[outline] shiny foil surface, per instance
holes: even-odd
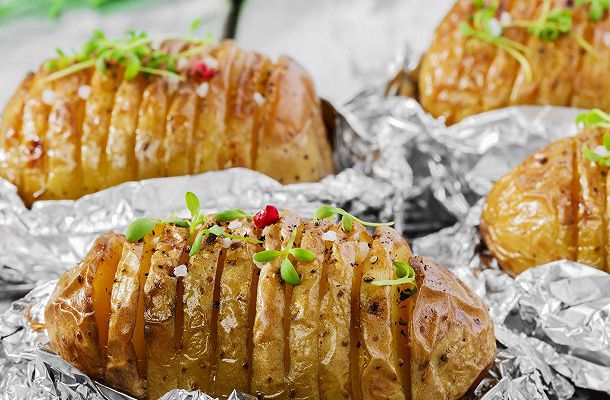
[[[521,107],[495,111],[470,118],[449,128],[428,116],[415,100],[383,96],[377,88],[360,93],[337,112],[327,103],[325,110],[336,137],[335,154],[341,172],[318,183],[282,185],[258,173],[241,169],[208,173],[196,176],[164,178],[124,184],[74,201],[36,203],[30,211],[24,207],[12,187],[4,181],[0,186],[0,253],[1,277],[8,294],[31,288],[35,289],[14,304],[0,319],[0,392],[3,399],[99,398],[114,399],[129,398],[85,377],[46,348],[44,331],[35,331],[55,281],[51,280],[80,259],[96,235],[107,230],[121,231],[137,216],[186,215],[183,197],[186,190],[194,191],[208,211],[237,207],[253,211],[269,203],[308,215],[321,203],[334,203],[365,219],[392,220],[413,242],[414,254],[431,256],[457,274],[489,303],[499,345],[496,361],[470,399],[567,399],[587,389],[610,393],[610,275],[573,262],[560,261],[531,269],[515,279],[502,272],[482,250],[478,229],[482,199],[495,181],[534,150],[557,138],[577,132],[573,121],[579,110],[554,107]],[[175,390],[163,399],[205,399],[203,394]]]

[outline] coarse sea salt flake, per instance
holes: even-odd
[[[229,333],[238,326],[237,319],[232,315],[228,315],[230,316],[225,317],[220,323],[223,328],[225,332]]]
[[[358,245],[358,260],[361,261],[365,259],[368,254],[369,250],[369,246],[368,243],[364,242],[359,242]]]
[[[216,70],[219,64],[218,60],[215,58],[210,56],[206,56],[203,60],[205,64],[209,67]]]
[[[196,93],[200,98],[204,98],[207,96],[209,89],[209,84],[206,82],[204,82],[199,85],[198,85],[196,89]]]
[[[50,89],[45,89],[42,94],[42,100],[44,104],[48,105],[52,105],[55,100],[57,97],[57,93],[54,91]]]
[[[253,95],[253,98],[255,102],[259,105],[260,105],[264,104],[265,100],[264,96],[260,93],[259,92],[255,92]]]
[[[236,229],[242,226],[243,225],[242,222],[234,220],[235,221],[231,221],[228,226],[229,229]]]
[[[78,95],[81,99],[86,100],[88,99],[91,93],[91,86],[87,85],[81,85],[78,89]]]
[[[186,276],[188,271],[186,265],[182,264],[174,268],[174,276],[177,277],[182,277]]]
[[[232,240],[231,238],[227,238],[225,237],[221,239],[221,244],[223,248],[229,248],[231,246]]]
[[[335,241],[337,237],[337,235],[335,231],[330,230],[328,231],[323,233],[322,235],[322,239],[326,241]]]

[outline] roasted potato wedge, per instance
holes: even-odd
[[[480,228],[483,239],[501,266],[512,275],[516,275],[530,267],[560,259],[575,260],[608,271],[609,266],[608,259],[609,248],[606,240],[608,232],[608,172],[606,168],[586,158],[584,154],[584,148],[594,149],[602,144],[603,130],[598,128],[585,128],[575,137],[559,140],[536,152],[497,182],[489,193],[483,209]]]
[[[428,259],[413,257],[406,241],[393,228],[379,227],[372,236],[356,221],[349,231],[329,220],[310,221],[285,210],[279,220],[260,230],[249,218],[219,222],[212,216],[194,232],[169,224],[159,226],[139,242],[129,242],[120,234],[101,235],[83,262],[62,276],[45,313],[52,348],[70,362],[105,383],[138,398],[157,399],[171,389],[202,390],[214,397],[227,398],[234,389],[266,399],[458,399],[475,383],[495,356],[493,325],[482,302],[450,272]],[[196,231],[217,224],[216,228],[238,237],[205,236],[200,246],[192,241]],[[413,265],[412,283],[378,281],[398,279],[397,262]],[[286,259],[290,260],[300,282],[284,283]],[[258,263],[252,257],[265,249],[277,255]],[[200,251],[189,257],[191,245]],[[77,332],[77,336],[65,334],[65,328]],[[261,238],[261,243],[243,240]]]
[[[234,167],[243,167],[260,171],[284,183],[317,181],[334,172],[330,139],[323,122],[320,102],[315,93],[310,77],[291,59],[282,56],[275,64],[264,55],[239,49],[233,41],[227,41],[193,49],[176,40],[163,43],[162,47],[171,54],[188,50],[188,55],[180,59],[178,71],[183,81],[178,82],[177,78],[141,73],[130,79],[125,78],[126,68],[116,62],[107,62],[106,71],[89,68],[57,79],[44,68],[26,79],[7,106],[3,115],[1,176],[18,187],[19,193],[28,207],[37,199],[73,199],[128,181],[147,178],[193,174]],[[190,68],[203,64],[213,72],[203,77],[195,77]]]
[[[537,37],[524,27],[507,26],[499,36],[505,43],[501,45],[466,36],[462,31],[463,23],[472,24],[477,2],[470,0],[458,0],[437,28],[432,43],[422,59],[418,73],[419,99],[424,108],[433,116],[444,118],[448,124],[453,124],[468,116],[482,112],[512,105],[533,104],[573,106],[585,108],[601,108],[610,112],[610,83],[603,71],[610,58],[610,52],[604,40],[610,31],[610,17],[607,11],[599,22],[588,19],[589,4],[579,5],[572,1],[560,0],[549,0],[550,11],[566,8],[571,15],[571,26],[569,32],[561,35],[553,41]],[[509,24],[514,21],[535,21],[546,11],[546,2],[537,0],[501,0],[494,16],[499,24]],[[518,61],[505,46],[508,41],[514,42],[512,53],[519,52],[527,62],[528,68]],[[493,2],[483,2],[488,5]]]

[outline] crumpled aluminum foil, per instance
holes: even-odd
[[[609,392],[610,297],[607,274],[565,261],[532,269],[513,280],[495,265],[483,266],[478,226],[482,198],[497,178],[509,170],[533,150],[557,138],[575,133],[574,119],[578,110],[553,107],[521,107],[489,112],[448,128],[427,115],[415,100],[384,96],[372,89],[358,95],[341,109],[343,117],[327,109],[336,121],[336,156],[341,172],[318,183],[282,185],[256,172],[238,169],[188,177],[168,178],[129,183],[75,201],[38,203],[27,211],[8,183],[0,187],[0,265],[5,265],[0,277],[6,282],[37,287],[0,318],[1,337],[0,356],[0,391],[8,398],[50,399],[55,392],[72,399],[95,395],[110,399],[128,398],[89,380],[39,345],[45,343],[44,332],[33,332],[23,313],[28,310],[32,321],[42,321],[42,308],[54,283],[36,285],[77,262],[97,233],[111,229],[122,230],[134,217],[145,215],[185,214],[183,194],[187,189],[196,192],[206,207],[212,211],[230,206],[253,210],[271,202],[307,215],[321,203],[334,202],[365,218],[397,221],[397,226],[411,238],[435,231],[414,241],[414,253],[434,257],[456,273],[489,303],[500,345],[496,361],[469,399],[569,399],[583,388]],[[203,394],[172,391],[165,400],[206,398]]]

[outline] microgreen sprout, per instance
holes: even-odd
[[[294,266],[288,257],[292,255],[296,260],[308,262],[315,260],[315,255],[311,252],[302,248],[294,248],[294,242],[296,238],[297,232],[295,229],[290,236],[287,245],[280,250],[267,250],[254,254],[253,259],[254,261],[263,263],[273,261],[280,257],[284,257],[280,265],[280,275],[283,281],[293,286],[300,285],[300,278]]]
[[[583,154],[585,158],[604,167],[610,167],[610,134],[604,131],[603,135],[602,144],[592,151],[588,146],[583,149]],[[576,120],[576,124],[585,127],[610,129],[610,115],[599,109],[594,109],[580,114]]]
[[[379,223],[374,223],[363,221],[357,218],[350,214],[346,211],[344,209],[328,205],[324,205],[317,208],[314,212],[313,217],[314,221],[329,218],[334,218],[336,214],[341,216],[341,221],[344,231],[349,232],[351,231],[353,224],[353,220],[365,226],[375,227],[384,226],[392,226],[395,222]]]
[[[132,79],[141,73],[171,77],[181,81],[185,79],[177,70],[176,63],[180,58],[187,57],[200,53],[208,46],[209,40],[197,38],[193,36],[195,29],[200,25],[200,20],[196,20],[191,26],[188,35],[176,38],[182,40],[191,46],[191,48],[176,54],[171,54],[165,50],[153,48],[154,39],[145,32],[136,32],[132,30],[127,31],[127,37],[122,39],[110,39],[99,29],[94,30],[91,39],[84,43],[81,49],[72,55],[68,55],[60,49],[56,49],[57,57],[45,63],[45,69],[51,73],[43,79],[41,83],[51,82],[82,70],[94,67],[102,73],[106,73],[106,67],[108,63],[119,64],[124,66],[124,79]]]
[[[219,222],[227,222],[243,218],[250,220],[252,220],[254,216],[240,209],[230,209],[226,210],[220,212],[215,215],[215,220]]]
[[[409,290],[405,295],[408,297],[416,292],[417,288],[415,280],[416,280],[415,273],[414,269],[408,264],[401,261],[394,261],[393,264],[396,271],[397,279],[376,281],[373,281],[372,284],[376,286],[384,286],[405,285],[407,284],[411,286]],[[401,292],[401,298],[404,296]]]
[[[160,225],[170,224],[189,229],[190,238],[194,235],[198,227],[208,222],[205,216],[201,211],[199,198],[192,192],[185,193],[185,202],[191,214],[191,219],[185,219],[174,217],[162,220],[144,217],[135,219],[128,227],[125,234],[126,238],[129,242],[136,242],[141,240],[154,229],[155,226]],[[219,225],[213,225],[212,227],[199,230],[196,235],[192,246],[189,255],[194,256],[200,252],[202,245],[204,236],[226,237],[232,239],[241,240],[249,243],[262,244],[260,240],[227,233]]]
[[[578,6],[584,6],[589,5],[589,9],[588,16],[589,20],[596,22],[600,21],[604,14],[610,7],[610,0],[576,0],[575,4]]]

